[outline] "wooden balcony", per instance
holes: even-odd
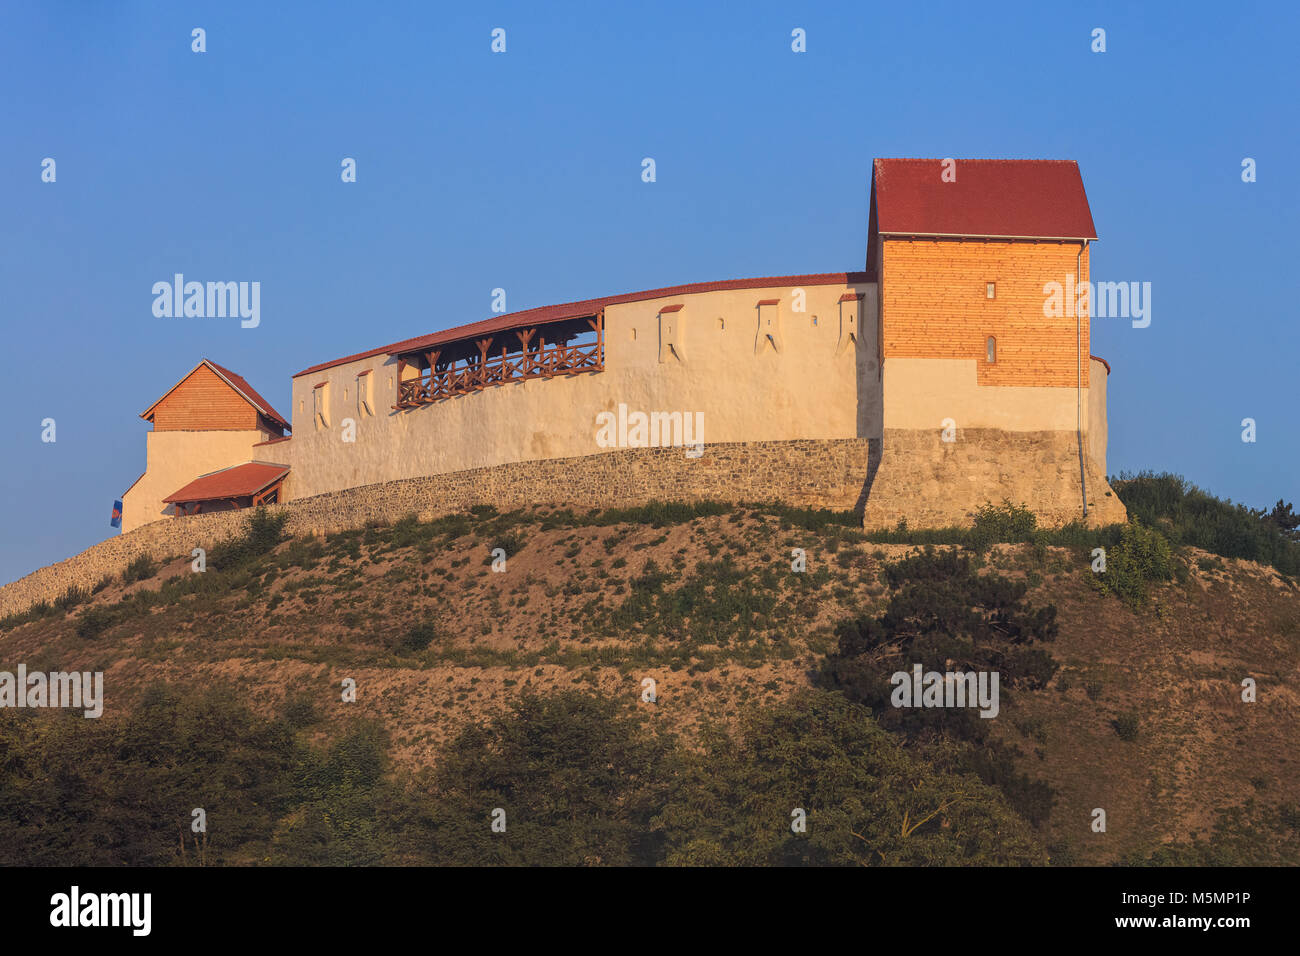
[[[600,371],[604,368],[603,313],[586,322],[596,334],[596,341],[571,345],[564,341],[546,344],[545,329],[521,329],[512,333],[519,341],[512,349],[498,337],[475,341],[477,352],[457,359],[444,357],[448,349],[426,353],[421,356],[399,356],[399,378],[395,410],[409,409],[506,383]],[[412,365],[421,369],[418,377],[402,378]],[[500,342],[500,351],[489,351]]]

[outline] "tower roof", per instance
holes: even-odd
[[[1096,233],[1077,162],[1066,160],[956,159],[947,168],[941,159],[876,159],[873,166],[872,208],[876,216],[876,230],[882,235],[901,235],[1002,238],[1097,239]],[[945,181],[945,169],[951,169],[951,181]]]
[[[139,417],[149,421],[157,406],[200,368],[206,366],[223,380],[260,413],[269,420],[286,429],[292,426],[241,376],[209,360],[204,358],[144,411]]]

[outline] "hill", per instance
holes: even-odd
[[[282,542],[275,520],[255,513],[245,536],[213,551],[199,574],[188,557],[156,567],[141,562],[121,579],[0,623],[5,668],[103,671],[106,714],[98,721],[64,713],[0,710],[0,863],[168,863],[1012,863],[1300,862],[1300,775],[1292,749],[1300,703],[1300,584],[1273,565],[1216,555],[1185,542],[1169,507],[1125,528],[1044,532],[1016,507],[986,508],[971,530],[863,534],[853,516],[749,503],[576,512],[541,507],[502,515],[486,505],[447,518]],[[1003,682],[998,717],[882,707],[889,675],[918,661],[939,669],[999,669]],[[1133,513],[1152,478],[1116,484]],[[1270,561],[1285,568],[1293,545],[1266,534]],[[1258,682],[1258,702],[1242,702],[1242,679]],[[191,831],[192,809],[204,808],[208,833]],[[356,702],[342,701],[345,678],[356,681]],[[1106,832],[1093,832],[1094,809],[1105,809]],[[1106,549],[1108,571],[1095,573],[1097,547]],[[495,810],[504,811],[505,833],[492,831]]]

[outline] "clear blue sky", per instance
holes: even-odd
[[[1300,497],[1300,435],[1297,431],[1297,74],[1295,5],[978,3],[343,4],[6,2],[0,10],[0,285],[4,319],[0,580],[9,580],[108,537],[111,503],[143,471],[147,425],[136,416],[203,356],[239,371],[287,415],[291,374],[311,364],[490,315],[490,290],[504,286],[512,310],[689,281],[862,268],[873,156],[1072,158],[1079,162],[1101,240],[1094,248],[1094,278],[1153,283],[1152,326],[1098,319],[1091,350],[1110,360],[1110,470],[1171,469],[1223,496],[1258,506]],[[261,327],[249,331],[233,320],[155,319],[150,286],[179,272],[196,279],[261,281]],[[358,183],[340,183],[341,158],[357,159]],[[1240,441],[1242,418],[1258,420],[1258,443]],[[507,29],[507,53],[490,53],[492,28]],[[207,53],[191,53],[191,28],[207,29]],[[1241,183],[1242,158],[1258,161],[1258,183]],[[1090,52],[1092,28],[1107,30],[1107,53]],[[57,420],[57,443],[41,443],[41,419]],[[641,159],[656,159],[658,182],[641,182]],[[793,28],[807,30],[807,53],[790,52]],[[57,183],[40,182],[43,158],[57,160]]]

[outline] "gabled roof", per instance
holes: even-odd
[[[290,471],[289,466],[259,462],[251,462],[231,467],[197,478],[162,500],[166,503],[183,503],[234,498],[255,495],[284,477]]]
[[[680,295],[708,292],[795,286],[839,285],[867,281],[864,273],[832,273],[738,279],[681,285],[536,308],[508,314],[405,340],[310,367],[296,374],[295,378],[336,366],[383,354],[394,355],[431,349],[439,345],[472,339],[511,330],[590,316],[609,306]]]
[[[285,428],[291,428],[290,424],[254,389],[239,375],[209,360],[204,358],[139,416],[144,419],[149,420],[155,408],[169,395],[201,367],[206,366],[221,378],[252,405],[258,412],[271,421]]]
[[[1064,160],[957,159],[951,167],[956,177],[950,182],[944,182],[944,159],[875,159],[871,198],[874,231],[884,236],[928,236],[998,238],[1036,238],[1066,240],[1096,239],[1096,232],[1077,162]]]

